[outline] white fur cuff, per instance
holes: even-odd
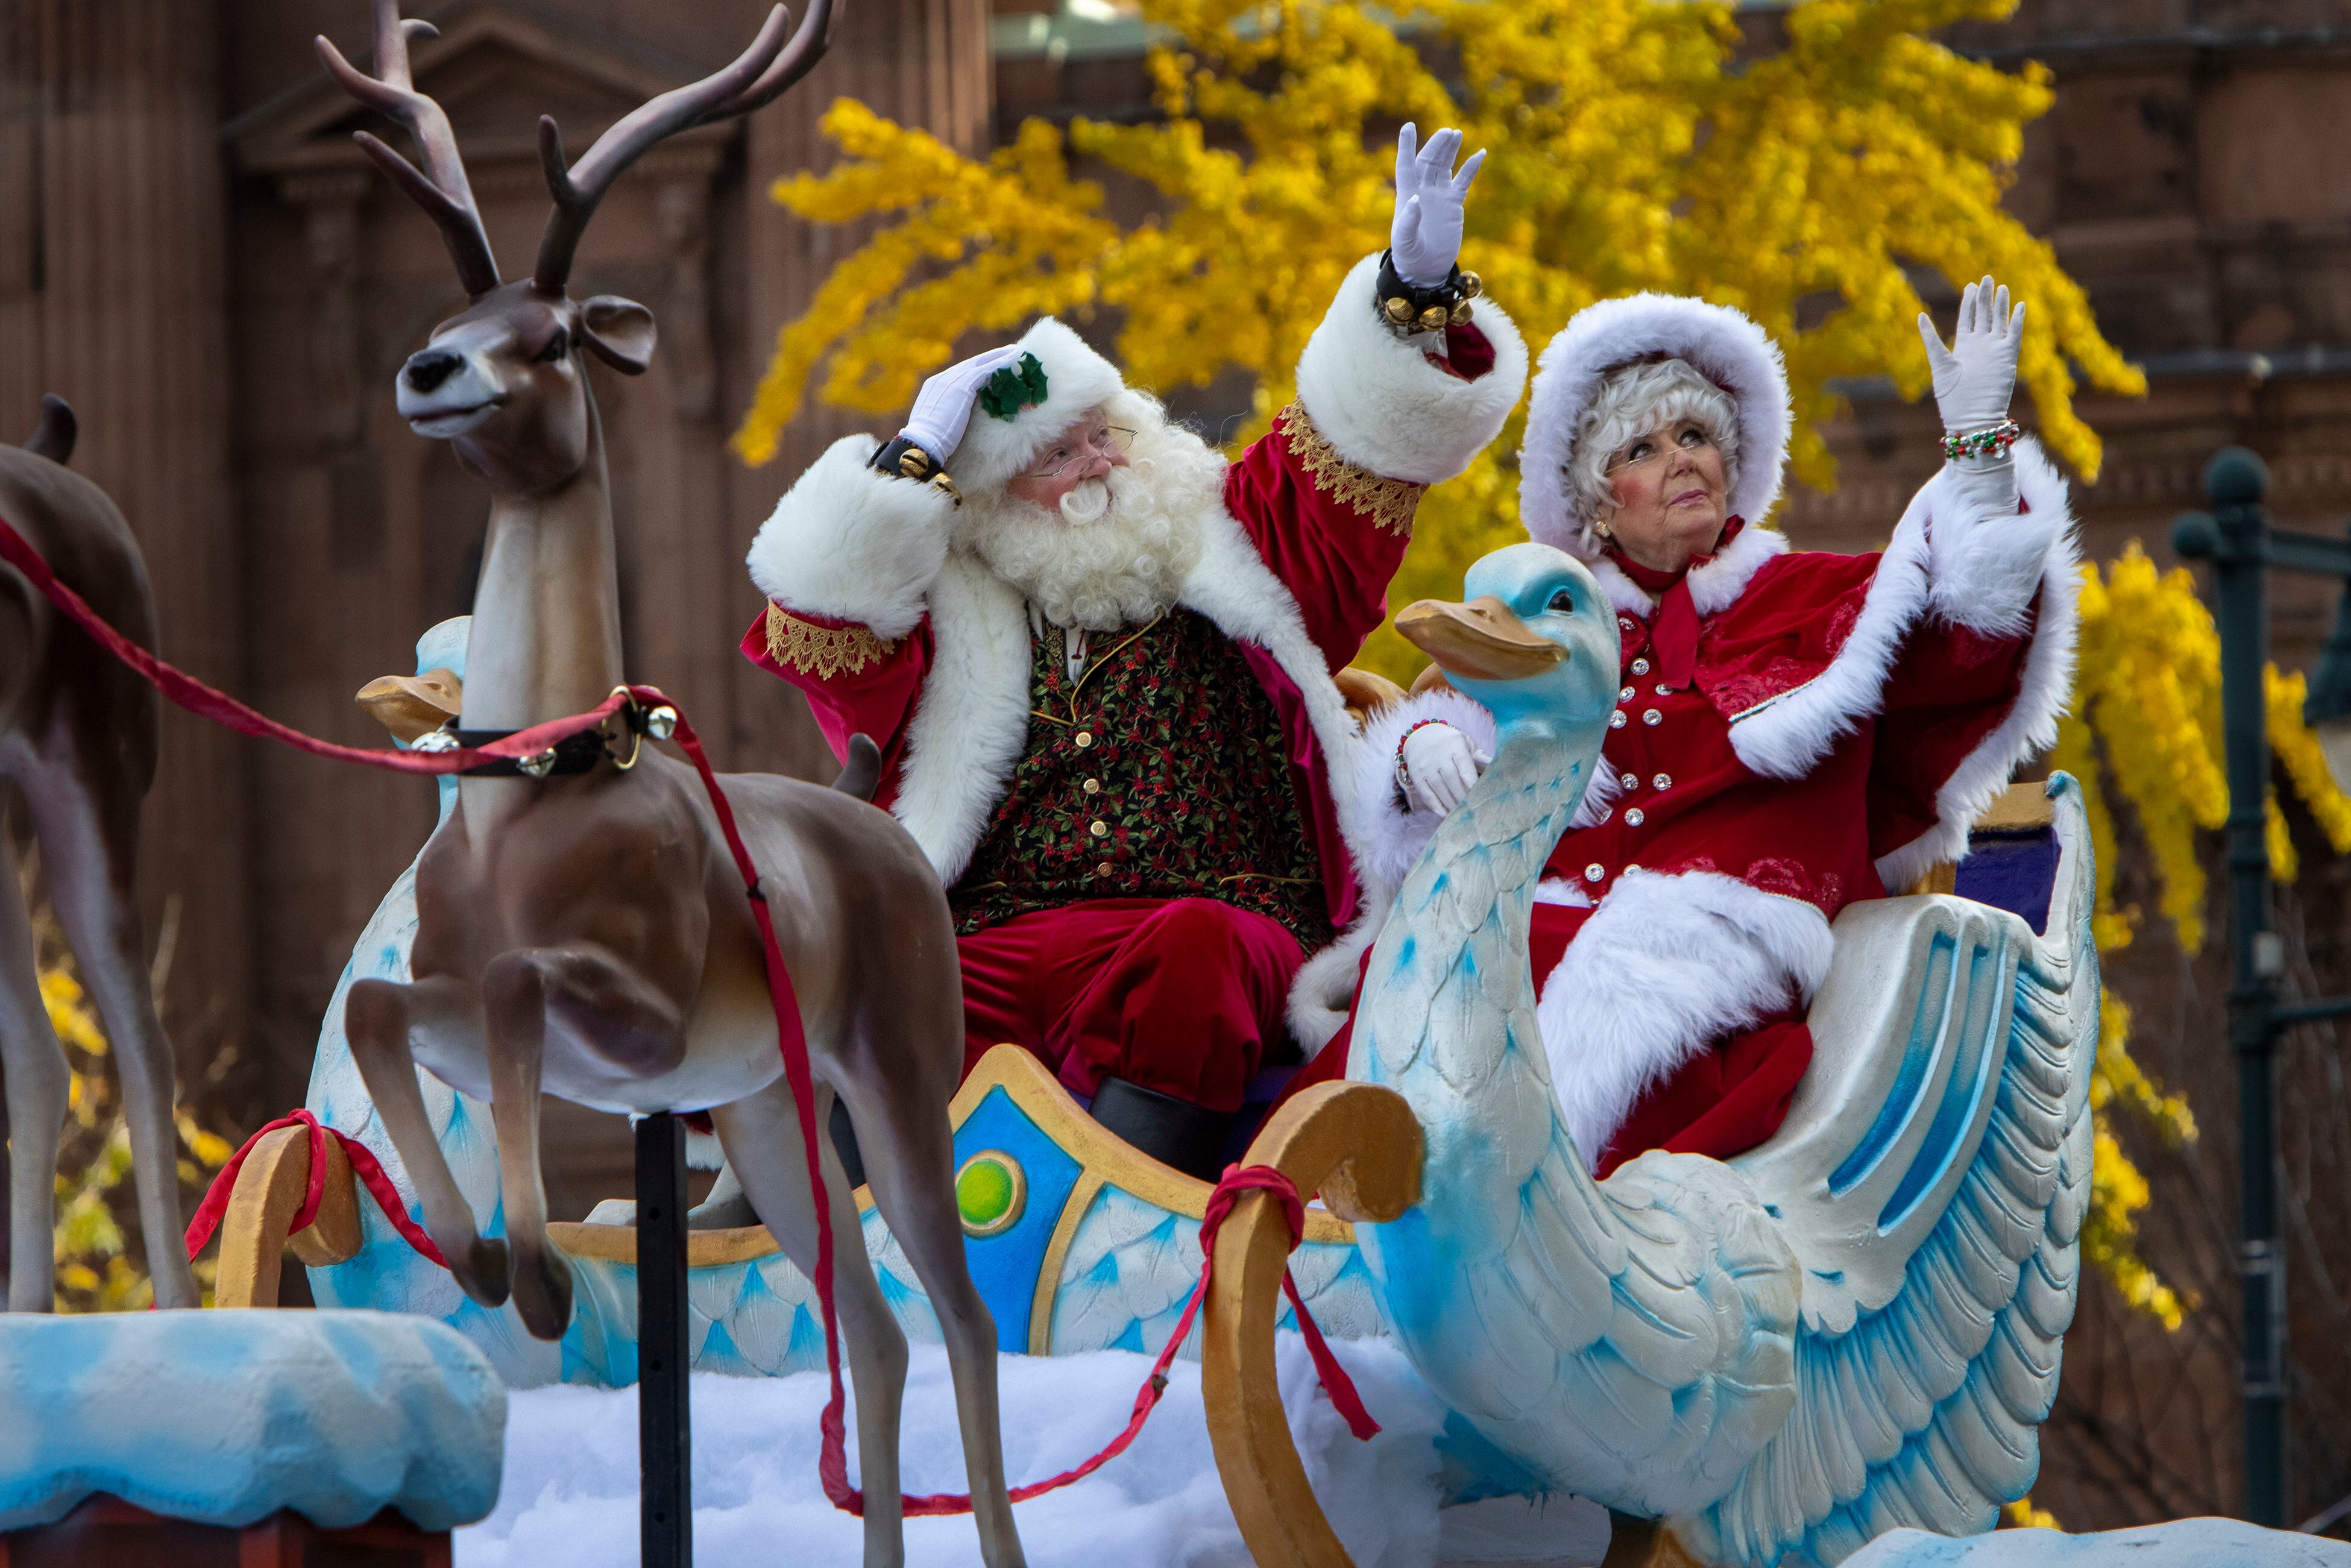
[[[1528,361],[1525,346],[1514,324],[1489,297],[1472,305],[1472,322],[1491,342],[1496,361],[1486,375],[1468,382],[1427,360],[1427,335],[1401,336],[1378,317],[1375,299],[1379,258],[1374,255],[1353,267],[1301,355],[1298,368],[1298,393],[1314,424],[1345,462],[1375,475],[1426,485],[1458,475],[1498,434],[1524,387]]]
[[[953,502],[945,493],[930,486],[880,473],[868,465],[878,443],[862,434],[845,437],[830,446],[786,493],[756,537],[746,559],[751,580],[765,596],[788,609],[864,625],[884,641],[904,636],[922,620],[926,596],[946,556]]]
[[[1538,1015],[1552,1082],[1569,1133],[1588,1166],[1595,1163],[1640,1097],[1716,1040],[1793,1004],[1807,1005],[1828,972],[1834,947],[1829,922],[1815,906],[1714,873],[1658,873],[1628,869],[1577,936],[1541,988]]]
[[[1947,465],[1926,486],[1929,550],[1929,604],[1941,620],[1994,637],[2014,637],[2023,632],[2027,616],[2051,568],[2071,565],[2071,517],[2065,486],[2038,446],[2028,436],[2011,449],[2022,511],[1994,517],[1970,503],[1958,474]]]

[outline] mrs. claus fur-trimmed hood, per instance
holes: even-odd
[[[1584,523],[1569,474],[1582,422],[1608,374],[1629,364],[1682,359],[1730,397],[1736,409],[1740,457],[1738,479],[1727,499],[1728,513],[1746,519],[1754,534],[1780,496],[1791,430],[1790,395],[1781,351],[1761,327],[1734,308],[1687,297],[1646,293],[1596,303],[1577,313],[1543,350],[1534,380],[1520,457],[1520,510],[1531,537],[1591,562],[1598,558],[1584,539]]]

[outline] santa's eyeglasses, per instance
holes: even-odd
[[[1097,456],[1111,458],[1124,455],[1130,448],[1137,434],[1132,429],[1103,424],[1092,432],[1079,449],[1072,451],[1068,444],[1058,444],[1040,458],[1039,466],[1023,474],[1021,477],[1038,480],[1057,479],[1079,464]]]

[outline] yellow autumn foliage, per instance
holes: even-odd
[[[56,1268],[55,1307],[62,1312],[139,1310],[152,1304],[152,1291],[145,1269],[129,1253],[122,1219],[136,1213],[128,1126],[104,1068],[109,1041],[44,911],[36,915],[39,983],[51,1028],[65,1047],[69,1069],[68,1117],[60,1148],[52,1248]],[[174,1112],[183,1154],[177,1163],[184,1206],[235,1151],[226,1139],[206,1129],[183,1107]],[[208,1305],[217,1264],[209,1257],[193,1265],[198,1283]]]

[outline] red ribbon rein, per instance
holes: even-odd
[[[676,706],[656,688],[632,685],[588,713],[537,725],[484,747],[425,753],[342,747],[296,731],[185,674],[115,632],[74,590],[57,580],[43,559],[4,517],[0,517],[0,559],[16,568],[95,642],[179,706],[246,736],[270,739],[310,754],[391,771],[445,776],[492,759],[531,756],[576,733],[600,726],[626,704]],[[820,1475],[830,1501],[848,1513],[862,1516],[862,1496],[847,1482],[845,1410],[833,1278],[834,1239],[814,1124],[812,1071],[794,989],[753,861],[695,732],[681,712],[673,738],[696,768],[746,889],[760,937],[787,1079],[792,1091],[816,1212],[818,1253],[815,1284],[825,1333],[830,1395],[820,1420]],[[1104,1449],[1070,1471],[1011,1490],[1012,1501],[1022,1501],[1082,1479],[1129,1447],[1161,1396],[1167,1367],[1184,1340],[1211,1282],[1215,1231],[1242,1190],[1271,1190],[1283,1207],[1294,1248],[1302,1233],[1304,1205],[1289,1179],[1269,1166],[1230,1167],[1206,1207],[1200,1236],[1204,1258],[1201,1277],[1134,1403],[1129,1424]],[[291,1124],[310,1128],[309,1186],[289,1229],[298,1231],[313,1222],[324,1186],[323,1141],[329,1133],[340,1140],[357,1175],[399,1231],[420,1254],[444,1269],[446,1262],[427,1234],[409,1219],[396,1189],[366,1146],[298,1110],[256,1132],[219,1173],[186,1232],[192,1259],[217,1228],[242,1163],[263,1134]],[[1323,1339],[1285,1269],[1283,1284],[1325,1389],[1359,1440],[1379,1430]],[[904,1513],[914,1517],[969,1512],[967,1494],[905,1496]]]

